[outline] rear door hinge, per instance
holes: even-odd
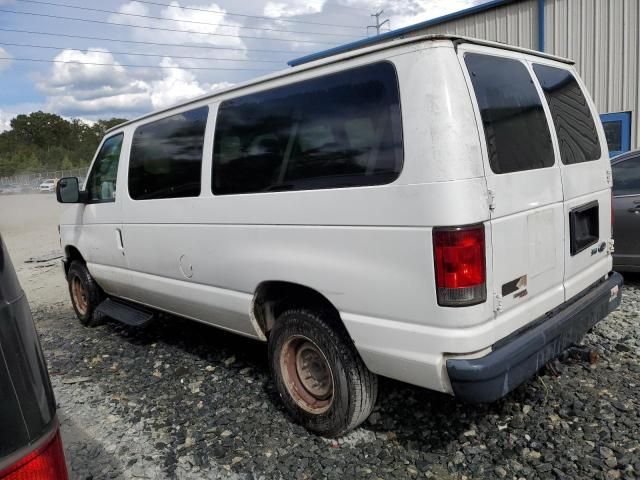
[[[495,193],[493,190],[489,189],[488,190],[488,202],[490,211],[494,211],[495,209]]]
[[[608,240],[608,252],[609,254],[613,254],[615,250],[614,243],[614,239],[612,238]]]
[[[503,305],[502,301],[503,297],[495,291],[493,297],[494,302],[494,306],[493,311],[496,313],[501,312],[503,309]]]
[[[606,177],[607,185],[611,187],[613,183],[612,180],[612,172],[611,170],[607,170],[606,173]]]

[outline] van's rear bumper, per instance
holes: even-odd
[[[570,346],[580,341],[587,331],[620,305],[623,281],[622,275],[612,272],[607,279],[589,288],[523,329],[516,331],[492,346],[492,352],[483,357],[475,359],[447,359],[446,366],[448,376],[455,396],[468,402],[492,402],[504,396],[530,378],[549,361],[557,357]]]

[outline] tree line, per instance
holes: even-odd
[[[0,177],[22,173],[35,172],[46,170],[63,170],[84,167],[88,167],[99,144],[106,131],[127,120],[119,118],[112,118],[108,120],[98,120],[92,126],[78,119],[67,120],[55,114],[39,111],[28,114],[18,115],[11,120],[10,129],[0,134]]]

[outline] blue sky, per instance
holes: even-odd
[[[178,0],[123,1],[119,0],[88,1],[72,0],[0,0],[0,57],[14,60],[0,60],[0,131],[8,128],[10,119],[17,114],[41,109],[65,116],[93,120],[115,116],[129,118],[182,101],[224,86],[287,67],[286,60],[366,36],[366,26],[372,23],[370,15],[382,4],[393,29],[462,9],[487,0],[403,0],[384,2],[377,0]],[[55,64],[18,59],[56,60]],[[94,22],[71,20],[57,17],[76,17]],[[14,30],[50,33],[54,35],[19,32]],[[206,60],[181,57],[208,57]],[[84,9],[70,8],[61,5],[84,7]],[[129,25],[120,26],[101,22]],[[116,65],[91,65],[87,63]]]

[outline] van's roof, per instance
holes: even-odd
[[[469,43],[529,54],[573,65],[573,60],[529,49],[503,43],[463,36],[446,34],[426,34],[404,38],[400,38],[361,47],[356,46],[357,42],[345,45],[345,47],[353,46],[346,50],[333,53],[329,50],[325,52],[327,54],[294,67],[263,76],[206,94],[196,97],[190,100],[157,110],[120,124],[109,129],[108,133],[149,117],[210,98],[216,97],[226,93],[290,75],[290,74],[313,69],[325,65],[374,52],[388,49],[407,44],[439,40],[451,40],[455,46],[461,43]]]

